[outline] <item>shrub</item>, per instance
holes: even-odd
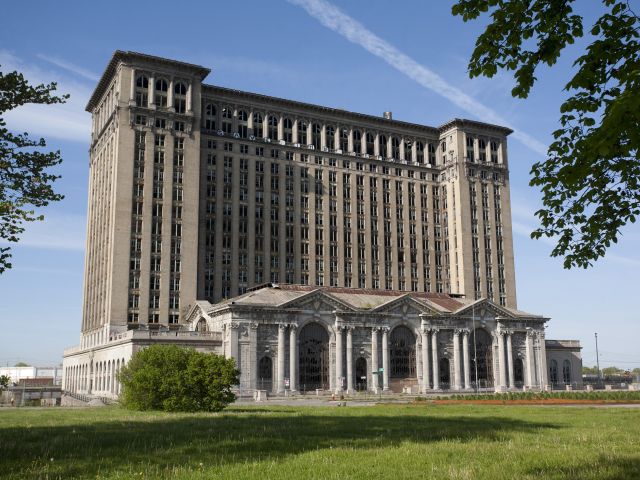
[[[175,346],[154,345],[135,353],[127,365],[120,371],[119,376],[123,389],[120,398],[122,404],[127,408],[135,410],[194,411],[220,411],[236,399],[231,387],[239,383],[239,372],[233,359],[227,359],[218,355],[199,352],[192,349]]]

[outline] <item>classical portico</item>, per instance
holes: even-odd
[[[339,394],[359,391],[427,393],[445,390],[449,391],[542,389],[546,387],[546,365],[544,346],[544,327],[546,318],[498,306],[487,300],[470,301],[442,294],[414,293],[290,285],[270,285],[223,303],[203,308],[202,302],[188,314],[193,327],[205,317],[208,331],[221,331],[226,353],[236,359],[241,370],[241,390],[263,389],[280,394],[321,390]]]

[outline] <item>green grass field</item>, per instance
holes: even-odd
[[[452,405],[440,406],[424,405],[387,405],[364,407],[233,407],[221,414],[177,414],[129,412],[116,407],[77,409],[0,409],[0,478],[52,479],[91,478],[168,478],[191,479],[227,478],[328,479],[363,478],[415,479],[430,478],[480,479],[640,479],[640,409]]]

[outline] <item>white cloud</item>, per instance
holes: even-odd
[[[69,71],[77,75],[85,78],[94,82],[98,82],[100,78],[97,74],[71,63],[57,57],[52,57],[42,54],[37,54],[36,56],[41,59],[54,65]]]
[[[32,137],[41,136],[88,143],[90,136],[90,115],[83,110],[93,90],[85,84],[54,70],[44,69],[36,65],[26,63],[5,50],[0,50],[0,63],[4,72],[16,70],[22,73],[31,84],[50,83],[54,81],[58,83],[57,94],[70,94],[70,98],[65,104],[47,105],[24,105],[4,114],[8,128],[16,132],[28,132]]]
[[[32,222],[27,223],[25,231],[21,236],[18,243],[13,243],[0,240],[0,245],[5,245],[13,247],[23,247],[43,249],[64,250],[84,251],[85,245],[85,241],[86,219],[84,215],[72,214],[67,214],[45,213],[45,217],[44,221]]]
[[[416,61],[373,33],[357,21],[326,0],[287,0],[292,4],[302,7],[313,17],[326,27],[338,33],[354,44],[359,45],[372,54],[380,58],[396,69],[422,86],[445,98],[460,108],[483,121],[508,126],[509,122],[492,109],[479,102],[461,90],[452,85],[433,71]],[[527,133],[514,129],[513,137],[538,154],[545,155],[548,147]]]

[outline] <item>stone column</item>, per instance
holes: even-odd
[[[152,74],[149,78],[148,99],[148,104],[150,108],[155,108],[155,78]]]
[[[354,391],[353,352],[353,327],[347,327],[347,345],[346,349],[347,359],[346,363],[347,365],[347,393],[352,394]]]
[[[423,370],[422,368],[423,376],[423,393],[425,393],[429,390],[430,386],[430,377],[429,354],[429,330],[423,327],[422,336],[422,354]]]
[[[277,371],[277,386],[276,391],[279,393],[283,393],[285,389],[284,385],[285,363],[285,339],[286,325],[282,324],[278,324],[278,334],[277,357],[278,364]]]
[[[297,328],[296,324],[289,325],[290,341],[290,360],[289,364],[290,376],[290,389],[292,392],[297,391]]]
[[[469,347],[469,330],[463,330],[463,352],[464,374],[464,389],[471,389],[470,374],[470,370]]]
[[[377,331],[377,327],[373,327],[371,331],[371,363],[372,381],[373,391],[377,392],[379,387],[378,372],[378,348]]]
[[[529,388],[533,388],[535,381],[535,371],[533,365],[533,351],[532,344],[533,332],[529,331],[526,332],[525,345],[526,350],[525,353],[526,373],[527,385],[525,385]]]
[[[335,344],[336,346],[336,359],[335,363],[336,371],[335,369],[336,375],[335,392],[338,394],[342,392],[342,388],[343,384],[342,380],[343,374],[343,351],[342,330],[342,326],[336,324],[335,328],[336,340]]]
[[[505,383],[506,377],[504,343],[504,339],[505,331],[497,331],[498,341],[498,351],[499,373],[499,380],[498,387],[500,392],[505,391],[506,387]]]
[[[389,362],[388,341],[388,337],[389,327],[382,327],[382,351],[383,373],[383,391],[389,391]]]
[[[189,113],[193,112],[192,111],[192,103],[193,89],[192,82],[188,82],[187,88],[186,107],[186,111]]]
[[[130,105],[135,105],[135,101],[136,79],[136,70],[135,68],[131,68],[131,78],[130,89],[131,87],[129,102]]]
[[[454,390],[461,390],[461,378],[460,371],[461,373],[460,356],[460,337],[461,329],[455,329],[453,334],[453,338],[454,370]]]
[[[549,389],[548,380],[548,374],[546,358],[546,353],[545,334],[543,330],[539,332],[537,336],[539,344],[539,357],[538,359],[540,367],[541,374],[540,375],[540,385],[541,389],[547,390]]]
[[[167,108],[171,111],[175,111],[174,104],[174,81],[173,77],[171,77],[168,83],[169,83],[167,95]]]
[[[433,374],[433,390],[440,390],[439,379],[439,370],[438,347],[438,338],[437,340],[438,329],[432,329],[432,352]]]
[[[513,361],[512,338],[512,332],[508,330],[507,335],[507,356],[508,378],[509,383],[508,387],[512,389],[515,387],[514,380],[514,368]]]

